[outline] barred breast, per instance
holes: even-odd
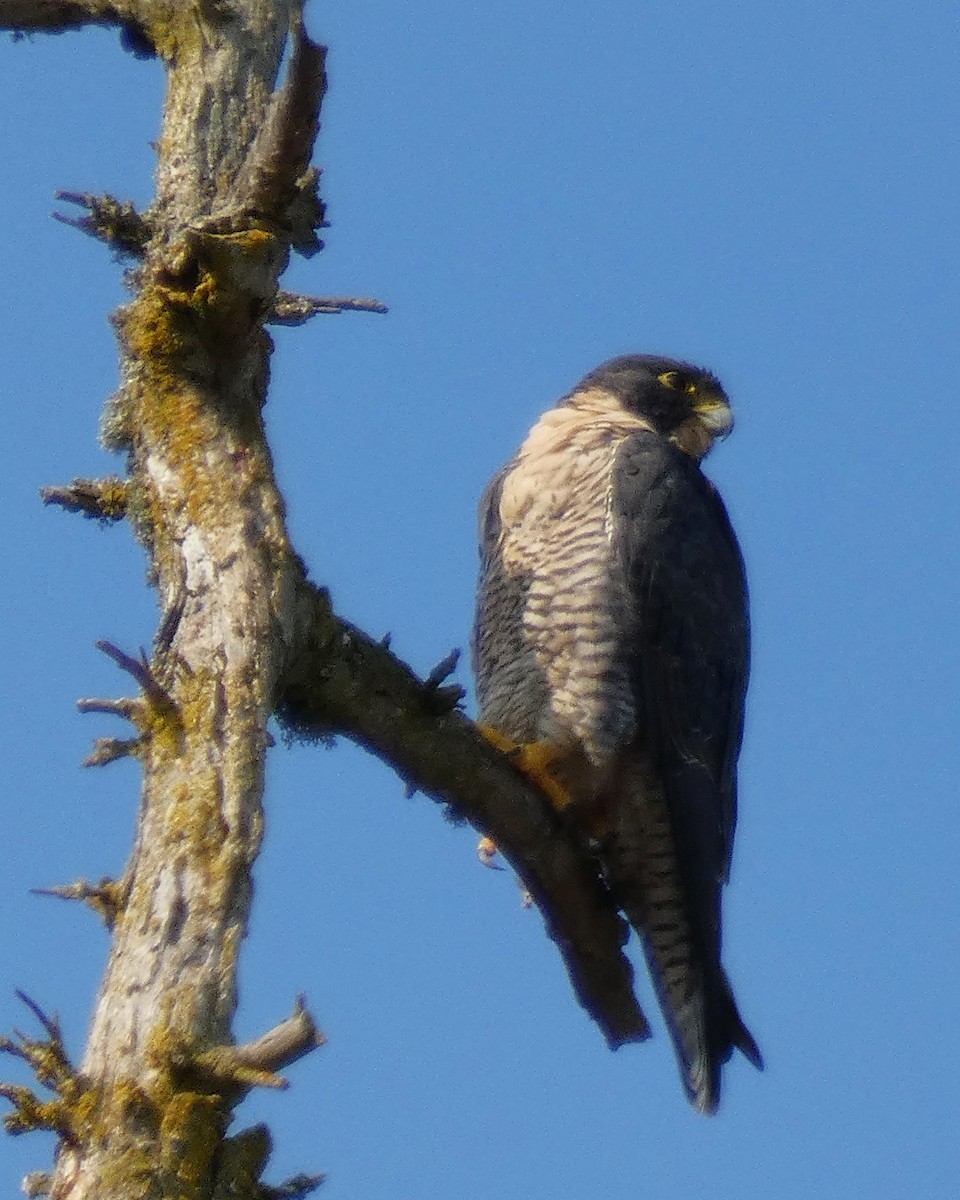
[[[488,599],[496,610],[488,635],[495,632],[501,649],[481,693],[481,718],[521,741],[539,740],[579,748],[596,767],[606,765],[634,732],[635,710],[626,661],[625,640],[629,635],[631,608],[624,579],[613,563],[611,499],[615,455],[623,438],[649,424],[623,410],[613,396],[599,390],[584,391],[544,415],[531,430],[499,490],[497,563],[487,579]]]

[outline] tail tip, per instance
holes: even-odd
[[[755,1068],[759,1071],[763,1071],[765,1066],[762,1054],[755,1040],[743,1022],[739,1019],[739,1025],[734,1040],[734,1044]]]

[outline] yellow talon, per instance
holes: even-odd
[[[476,729],[485,739],[497,749],[506,754],[516,750],[519,744],[512,739],[503,734],[493,726],[477,723]]]
[[[556,811],[562,813],[573,803],[573,796],[552,772],[552,768],[567,755],[567,751],[547,742],[517,743],[491,726],[478,724],[477,728],[484,738],[509,758],[516,769],[528,779],[549,801]]]
[[[478,842],[476,850],[478,858],[483,865],[492,869],[499,870],[503,869],[495,860],[498,852],[496,844],[490,837],[485,836]]]

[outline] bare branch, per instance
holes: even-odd
[[[326,49],[313,42],[305,32],[301,11],[294,9],[291,16],[291,50],[286,82],[272,97],[264,120],[235,182],[229,209],[257,216],[282,214],[292,248],[307,256],[323,247],[314,230],[324,224],[324,206],[317,193],[318,172],[309,165],[319,126],[319,113],[326,86],[325,63]]]
[[[49,1016],[31,999],[18,989],[16,995],[29,1009],[44,1030],[46,1038],[34,1039],[16,1031],[14,1039],[0,1036],[0,1050],[26,1062],[32,1070],[39,1084],[55,1094],[55,1100],[43,1100],[27,1087],[0,1083],[0,1095],[11,1103],[13,1111],[4,1116],[4,1125],[8,1133],[17,1134],[39,1130],[51,1130],[66,1142],[75,1140],[82,1098],[86,1093],[86,1085],[71,1063],[65,1049],[61,1027],[56,1017]]]
[[[121,520],[126,514],[128,498],[128,487],[126,481],[116,475],[98,480],[83,478],[74,479],[70,485],[45,487],[40,490],[41,502],[46,505],[58,505],[71,512],[79,512],[86,516],[106,522]]]
[[[322,1174],[311,1175],[300,1174],[275,1187],[263,1187],[267,1200],[299,1200],[315,1191],[325,1180],[326,1176]]]
[[[337,314],[349,311],[361,311],[383,314],[388,311],[388,307],[379,300],[354,297],[313,297],[279,290],[267,319],[271,324],[287,326],[300,326],[316,315],[329,314]]]
[[[305,1007],[303,997],[298,997],[293,1015],[251,1043],[217,1047],[197,1054],[184,1065],[215,1082],[218,1087],[225,1085],[247,1089],[256,1086],[283,1090],[289,1085],[277,1072],[324,1044],[326,1039]]]
[[[290,547],[262,422],[272,345],[263,324],[291,249],[316,250],[323,214],[310,161],[324,86],[323,51],[302,32],[301,0],[238,0],[228,6],[191,0],[176,4],[136,0],[147,48],[155,44],[167,67],[163,127],[157,140],[157,192],[145,218],[112,198],[73,193],[60,198],[88,208],[80,228],[139,258],[130,302],[113,317],[121,348],[121,387],[103,420],[104,442],[128,457],[133,528],[147,551],[163,614],[151,662],[100,642],[100,648],[137,681],[142,696],[132,702],[92,700],[81,707],[130,717],[140,737],[98,741],[91,764],[135,753],[144,769],[137,838],[123,878],[123,913],[114,926],[111,952],[80,1071],[89,1084],[82,1121],[67,1122],[51,1191],[79,1200],[126,1200],[130,1195],[255,1200],[270,1140],[266,1135],[226,1138],[233,1105],[249,1086],[279,1084],[278,1069],[318,1043],[319,1034],[304,1012],[244,1048],[231,1045],[237,966],[252,894],[251,870],[262,838],[264,762],[278,679],[291,650],[299,562]],[[60,1112],[25,1111],[25,1125],[60,1121]],[[290,63],[285,86],[273,91],[290,33]],[[62,892],[93,903],[97,890],[80,885]],[[50,502],[82,500],[60,490]],[[110,8],[111,20],[130,15]]]
[[[123,202],[110,195],[97,196],[90,193],[60,190],[56,192],[56,199],[87,208],[90,215],[83,217],[73,217],[54,211],[55,219],[112,246],[117,252],[138,257],[142,255],[153,232],[149,222],[137,212],[130,202]]]
[[[127,720],[133,719],[142,708],[142,701],[126,698],[111,699],[107,698],[84,698],[76,701],[76,708],[81,714],[98,713],[103,713],[120,717]]]
[[[142,745],[141,739],[120,739],[107,737],[95,740],[92,752],[82,761],[82,767],[95,767],[104,766],[123,757],[136,756],[140,753]]]
[[[120,5],[96,0],[6,0],[0,12],[0,30],[59,32],[92,24],[108,25],[119,24],[126,19]]]
[[[573,833],[515,771],[507,757],[492,749],[463,714],[437,705],[437,694],[387,649],[332,613],[326,594],[306,586],[301,591],[302,647],[290,664],[278,712],[291,729],[308,734],[341,732],[391,765],[408,784],[455,808],[482,834],[491,837],[519,876],[542,914],[548,933],[560,950],[577,996],[613,1047],[649,1036],[649,1028],[632,991],[633,970],[622,949],[629,932],[602,880],[598,866]]]
[[[326,1043],[326,1038],[316,1025],[311,1015],[306,1008],[304,997],[300,996],[296,1000],[292,1015],[255,1041],[230,1048],[237,1061],[251,1067],[272,1071],[280,1070]]]
[[[73,884],[31,889],[31,894],[84,902],[100,916],[108,930],[112,930],[125,901],[125,887],[116,881],[103,876],[97,884],[91,884],[84,880],[79,880]]]

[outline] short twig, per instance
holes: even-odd
[[[85,767],[94,767],[103,766],[122,758],[135,755],[139,752],[141,745],[141,739],[137,738],[132,739],[100,738],[95,741],[93,749],[89,755],[83,760],[81,765]]]
[[[272,1142],[269,1131],[264,1124],[256,1124],[225,1139],[220,1149],[217,1175],[212,1194],[213,1200],[225,1200],[229,1197],[254,1195],[262,1200],[264,1187],[259,1181],[271,1154]],[[258,1181],[258,1187],[251,1188],[252,1181]]]
[[[58,505],[68,511],[80,513],[85,516],[103,521],[118,521],[126,515],[128,492],[127,483],[119,477],[114,476],[99,480],[79,478],[72,481],[69,485],[44,487],[40,491],[41,500],[46,505]]]
[[[130,202],[122,202],[109,195],[97,196],[90,193],[70,191],[59,191],[55,193],[57,200],[87,208],[90,215],[82,217],[73,217],[55,211],[53,215],[55,219],[99,240],[109,243],[118,253],[139,256],[143,254],[152,232],[148,221],[136,211]]]
[[[49,1016],[26,993],[19,989],[15,989],[15,995],[31,1012],[43,1028],[52,1042],[62,1047],[62,1030],[57,1015]]]
[[[69,29],[86,27],[92,25],[108,26],[122,24],[124,20],[119,11],[119,4],[104,2],[98,3],[93,0],[3,0],[0,4],[0,30],[13,30],[15,38],[31,31],[63,32]]]
[[[8,1133],[17,1134],[42,1129],[52,1130],[69,1142],[74,1134],[73,1109],[85,1086],[67,1056],[58,1019],[43,1012],[39,1006],[19,989],[15,994],[27,1007],[42,1027],[46,1037],[35,1040],[15,1029],[15,1039],[0,1036],[0,1050],[23,1060],[30,1066],[39,1084],[55,1093],[56,1099],[43,1101],[28,1087],[0,1083],[0,1096],[12,1103],[13,1111],[4,1116],[3,1123]]]
[[[289,1065],[313,1050],[325,1044],[326,1040],[306,1008],[304,996],[297,996],[291,1016],[254,1041],[231,1048],[237,1060],[247,1065],[268,1070],[277,1070]]]
[[[144,692],[148,692],[158,686],[152,676],[148,662],[142,649],[140,659],[133,658],[107,640],[101,639],[95,643],[96,648],[113,660],[119,667],[131,675],[140,685]]]
[[[433,668],[424,681],[425,697],[428,703],[429,710],[437,715],[442,715],[457,708],[466,695],[465,690],[458,684],[442,685],[444,681],[453,673],[460,658],[460,650],[455,648]]]
[[[316,1190],[325,1180],[326,1176],[322,1174],[311,1175],[299,1174],[277,1186],[267,1186],[261,1185],[264,1193],[271,1200],[299,1200]]]
[[[187,1051],[174,1055],[174,1065],[182,1070],[195,1072],[216,1081],[218,1085],[231,1084],[245,1090],[254,1087],[281,1089],[288,1087],[287,1081],[277,1072],[325,1043],[326,1039],[305,1007],[303,997],[297,997],[292,1015],[256,1040],[245,1044],[221,1046],[191,1055]]]
[[[145,652],[141,649],[139,658],[133,658],[107,640],[100,639],[95,643],[96,647],[136,680],[147,698],[156,709],[166,712],[174,712],[174,706],[169,694],[155,678]]]
[[[120,717],[127,720],[131,719],[140,707],[140,702],[130,698],[119,698],[115,699],[103,698],[82,698],[76,701],[76,708],[81,714],[98,713],[103,713]]]
[[[108,930],[112,930],[119,912],[123,906],[123,888],[117,881],[103,876],[96,885],[80,879],[74,884],[31,889],[32,894],[85,903],[101,917]]]
[[[454,672],[461,656],[460,648],[453,648],[429,673],[424,681],[424,685],[428,688],[435,690]]]
[[[389,310],[383,302],[375,299],[356,297],[315,297],[283,291],[278,291],[268,318],[268,322],[276,325],[297,326],[305,323],[316,315],[335,314],[351,311],[360,311],[384,314]]]

